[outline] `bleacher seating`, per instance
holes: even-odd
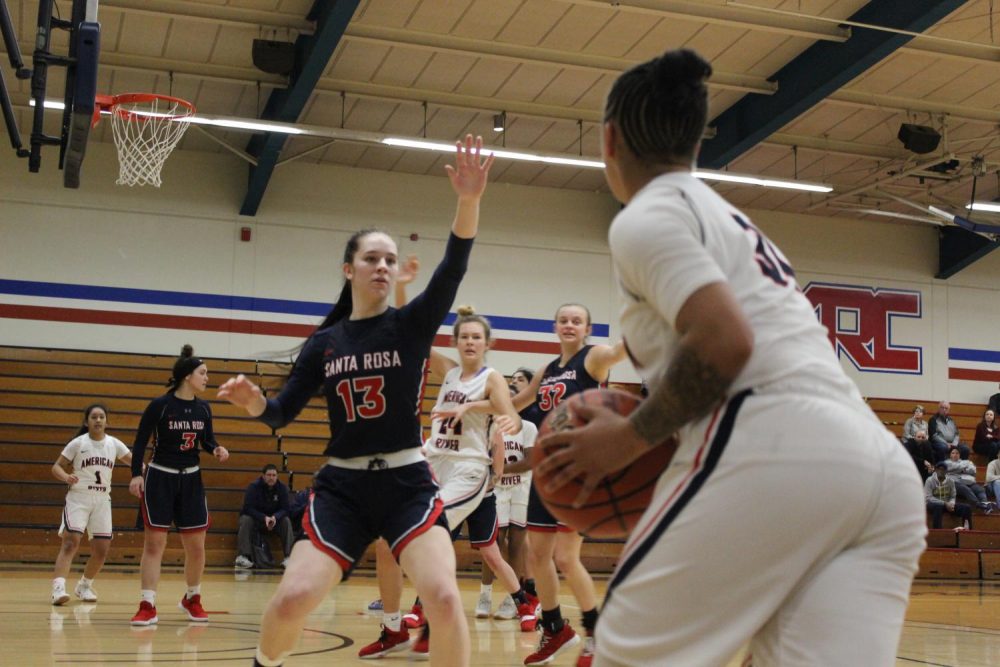
[[[51,475],[51,466],[81,424],[83,408],[94,402],[105,403],[110,411],[107,431],[131,447],[139,420],[149,400],[164,393],[174,356],[43,349],[0,346],[0,480],[0,560],[53,562],[60,542],[57,531],[66,488]],[[217,440],[229,449],[232,457],[223,465],[203,453],[201,463],[212,520],[205,545],[208,566],[230,566],[235,556],[236,529],[245,487],[258,476],[265,463],[277,465],[281,480],[296,490],[308,485],[312,474],[326,461],[323,454],[329,434],[325,404],[315,397],[292,424],[276,433],[231,404],[213,399],[216,387],[235,373],[243,373],[266,389],[279,386],[289,367],[269,361],[206,359],[210,373],[209,389],[203,397],[211,403]],[[142,531],[135,528],[139,502],[128,493],[129,471],[119,464],[112,483],[113,520],[115,535],[108,563],[138,563],[142,552]],[[621,542],[589,541],[584,545],[584,561],[596,572],[610,572],[621,549]],[[479,555],[462,540],[456,544],[460,569],[479,569]],[[163,563],[182,564],[184,555],[177,533],[170,533]],[[439,385],[432,376],[423,400],[425,430],[429,427],[427,415],[434,404]],[[374,554],[370,549],[361,566],[374,567]],[[89,553],[85,539],[80,553]]]

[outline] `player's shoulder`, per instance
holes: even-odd
[[[71,439],[64,448],[65,451],[71,449],[76,450],[80,449],[88,438],[87,434],[81,434]]]

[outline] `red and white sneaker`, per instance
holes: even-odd
[[[190,620],[196,622],[206,622],[209,620],[208,615],[201,604],[201,597],[199,593],[189,598],[185,595],[181,600],[178,605],[181,610],[185,612]]]
[[[529,600],[529,602],[517,606],[517,610],[520,620],[521,632],[534,632],[537,628],[536,606]]]
[[[421,633],[419,637],[413,645],[410,652],[410,656],[412,660],[429,660],[429,634],[426,630],[426,625],[425,628]]]
[[[131,625],[136,626],[147,626],[155,624],[158,622],[157,612],[155,606],[144,600],[140,602],[138,611],[131,620]]]
[[[580,643],[580,638],[571,627],[567,621],[558,633],[551,634],[544,629],[537,651],[526,657],[524,661],[524,665],[541,665],[548,664],[564,651]]]
[[[426,621],[422,607],[420,604],[414,604],[409,613],[403,615],[402,622],[405,627],[411,629],[415,629],[425,625]]]
[[[576,663],[576,667],[591,667],[595,652],[595,643],[594,638],[589,631],[584,638],[584,642],[583,647],[579,655]]]
[[[378,640],[362,648],[358,654],[361,659],[373,659],[380,658],[391,653],[404,650],[410,646],[410,639],[408,630],[404,627],[397,631],[390,630],[383,625],[380,635]]]

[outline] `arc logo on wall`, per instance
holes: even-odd
[[[827,329],[830,340],[840,358],[846,358],[860,371],[902,374],[922,374],[922,347],[895,344],[893,340],[893,322],[898,318],[922,318],[922,296],[920,291],[881,288],[865,286],[809,282],[802,291],[813,305],[818,318]]]

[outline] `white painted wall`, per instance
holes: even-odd
[[[402,254],[417,252],[423,261],[423,277],[411,290],[416,293],[440,256],[454,210],[454,198],[445,178],[396,174],[294,162],[277,170],[257,217],[244,219],[237,213],[245,188],[246,166],[235,157],[177,151],[165,167],[163,189],[130,189],[113,185],[117,161],[107,145],[91,145],[80,191],[64,190],[51,152],[41,174],[28,174],[25,161],[0,153],[0,279],[111,286],[331,303],[339,292],[341,255],[347,235],[359,228],[377,226],[396,236]],[[948,380],[948,347],[1000,350],[1000,253],[989,256],[946,282],[932,279],[937,266],[937,230],[929,226],[825,218],[750,210],[750,216],[792,260],[802,286],[811,281],[920,291],[924,316],[894,323],[894,344],[923,347],[924,374],[915,376],[860,372],[844,362],[866,395],[979,402],[995,391],[996,383]],[[496,184],[490,185],[483,203],[482,224],[471,266],[456,303],[469,303],[485,314],[549,319],[559,303],[573,300],[589,304],[596,322],[611,323],[614,338],[617,305],[606,242],[607,225],[619,207],[607,195]],[[11,319],[0,319],[0,344],[171,353],[190,340],[204,356],[247,357],[292,347],[298,340],[284,337]],[[494,351],[491,362],[505,371],[518,365],[541,366],[547,356]],[[33,299],[0,294],[0,303],[30,303]],[[253,242],[240,243],[239,228],[252,227]],[[615,370],[614,380],[634,381],[630,369]],[[74,302],[64,306],[101,309],[101,303]],[[517,334],[524,338],[552,340],[550,335]]]

